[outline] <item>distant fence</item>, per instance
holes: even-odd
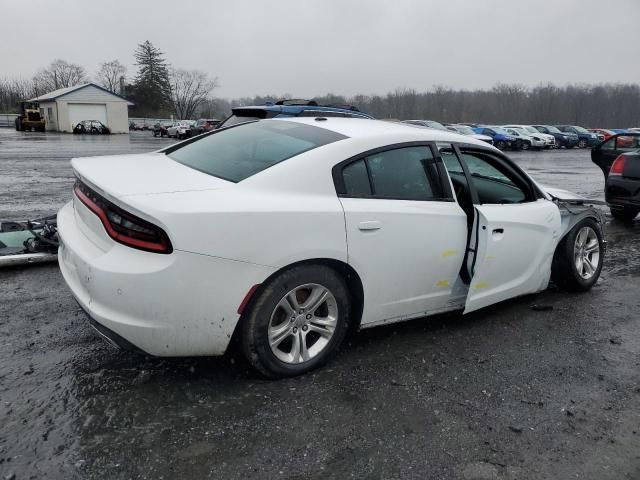
[[[18,114],[0,114],[0,127],[7,127],[14,128],[15,126],[15,120],[18,116]]]

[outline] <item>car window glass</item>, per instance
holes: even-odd
[[[167,155],[174,160],[192,168],[217,177],[234,182],[239,182],[280,162],[317,147],[348,138],[335,132],[314,126],[276,121],[260,121],[246,124],[218,131],[214,134],[200,137],[192,143],[180,144],[174,149],[168,151]]]
[[[497,204],[520,203],[526,201],[527,196],[523,190],[518,186],[516,181],[511,178],[511,173],[500,169],[489,161],[483,156],[467,153],[463,153],[462,158],[466,165],[471,176],[471,181],[477,192],[480,203],[485,204]]]
[[[371,189],[367,170],[364,159],[361,159],[346,166],[342,171],[344,181],[345,191],[346,194],[352,196],[371,196]]]
[[[619,136],[615,138],[615,149],[619,151],[631,151],[640,148],[640,136],[628,136]]]
[[[366,160],[373,188],[373,194],[377,197],[396,199],[423,200],[431,200],[437,198],[442,198],[442,191],[430,148],[423,146],[409,147],[385,151],[368,156]]]

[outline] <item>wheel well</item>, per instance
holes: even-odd
[[[364,303],[364,292],[362,282],[356,271],[348,264],[339,260],[324,258],[316,258],[293,263],[281,268],[272,274],[260,284],[258,288],[253,292],[235,328],[232,338],[231,343],[236,344],[239,339],[240,326],[243,322],[247,314],[250,310],[255,300],[269,283],[274,278],[284,272],[295,267],[306,265],[324,265],[336,271],[343,279],[347,286],[352,304],[352,319],[354,320],[350,326],[349,334],[357,331],[361,323]]]

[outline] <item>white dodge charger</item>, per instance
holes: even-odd
[[[506,299],[544,290],[551,279],[559,286],[575,291],[588,290],[597,281],[605,254],[601,222],[598,212],[567,192],[544,190],[500,151],[468,136],[409,125],[362,119],[314,117],[252,121],[212,132],[153,153],[73,159],[72,166],[77,179],[73,200],[58,213],[60,268],[68,286],[96,329],[114,344],[160,356],[222,355],[235,337],[250,363],[268,377],[294,376],[320,366],[334,354],[349,331],[454,310],[473,311]]]

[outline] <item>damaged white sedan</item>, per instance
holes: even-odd
[[[60,267],[67,284],[97,330],[115,344],[161,356],[222,355],[235,337],[251,364],[268,377],[295,376],[320,366],[334,354],[349,331],[454,310],[474,311],[503,300],[544,290],[551,280],[568,290],[587,291],[598,281],[605,247],[599,213],[579,199],[545,191],[497,149],[469,137],[443,131],[365,119],[313,117],[254,121],[218,130],[150,154],[73,159],[72,164],[77,179],[73,200],[58,213]]]

